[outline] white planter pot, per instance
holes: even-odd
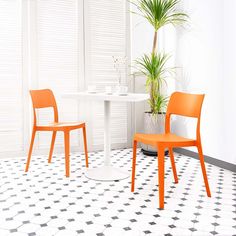
[[[150,113],[146,112],[144,114],[144,133],[149,134],[160,134],[165,132],[165,114],[160,114],[154,115]],[[142,149],[145,151],[152,152],[156,152],[157,150],[157,149],[145,144],[141,144]]]

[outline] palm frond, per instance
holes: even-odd
[[[130,2],[134,5],[135,5],[140,15],[144,17],[154,28],[156,32],[163,26],[169,24],[175,25],[184,23],[184,22],[188,20],[188,15],[178,10],[177,7],[179,0],[131,0]]]
[[[151,80],[153,81],[157,80],[157,81],[161,80],[164,74],[169,73],[170,68],[167,71],[166,64],[169,58],[169,55],[167,54],[159,53],[161,54],[151,53],[151,55],[144,54],[141,58],[135,60],[137,70],[146,76]]]

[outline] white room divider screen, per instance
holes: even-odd
[[[0,0],[0,5],[0,61],[1,59],[0,66],[0,151],[3,152],[14,150],[15,151],[23,151],[23,146],[23,106],[22,95],[23,91],[22,84],[22,57],[21,12],[21,4],[19,0],[4,1]]]
[[[34,88],[51,88],[57,96],[57,99],[60,115],[59,119],[69,121],[78,120],[78,102],[74,101],[69,101],[61,98],[60,94],[67,92],[77,92],[79,89],[79,75],[80,65],[78,56],[80,53],[78,46],[81,39],[81,30],[79,27],[78,17],[79,11],[77,0],[51,0],[47,1],[43,0],[38,0],[34,6],[36,11],[34,19],[36,27],[35,36],[36,44],[36,52],[35,54],[36,60],[33,61],[37,64],[33,68],[37,68]],[[41,149],[49,146],[51,137],[48,133],[42,132],[38,135],[38,148]],[[53,118],[51,110],[46,109],[39,112],[40,122],[47,122]],[[71,145],[75,145],[79,143],[78,138],[78,132],[71,132]],[[57,140],[56,145],[60,147],[63,143],[63,135],[60,131],[57,135]]]
[[[119,57],[129,56],[129,21],[127,17],[129,14],[126,0],[103,0],[99,1],[93,0],[0,0],[0,25],[1,35],[0,56],[5,58],[0,67],[1,91],[0,100],[1,114],[0,135],[1,141],[0,152],[7,151],[23,151],[25,154],[28,148],[32,120],[26,118],[31,116],[31,107],[28,91],[30,89],[50,88],[55,92],[58,102],[61,120],[83,120],[87,122],[89,150],[101,149],[103,142],[103,103],[77,101],[62,99],[60,94],[85,90],[89,84],[95,84],[100,90],[107,85],[117,86],[118,76],[113,64],[112,56]],[[112,104],[112,147],[126,147],[128,141],[130,116],[126,104]],[[49,147],[51,136],[43,133],[38,135],[35,147],[38,151]],[[51,111],[46,109],[39,113],[41,124],[53,118]],[[127,64],[121,67],[123,84],[127,84]],[[82,146],[78,140],[78,131],[72,134],[72,146]],[[60,134],[55,145],[63,148],[63,138]]]
[[[128,53],[128,43],[127,16],[128,11],[127,8],[126,1],[120,0],[99,0],[85,0],[84,5],[85,47],[85,79],[86,84],[91,84],[96,85],[97,89],[103,90],[106,85],[112,86],[114,88],[118,83],[118,74],[114,67],[114,62],[113,57],[118,58],[125,58]],[[111,108],[111,138],[113,147],[121,147],[127,144],[128,111],[126,103],[112,103]],[[93,118],[90,122],[90,133],[93,147],[101,146],[103,142],[103,116],[104,112],[103,107],[103,103],[99,102],[93,102],[90,111],[95,119]],[[127,65],[121,63],[120,65],[122,82],[123,84],[127,84]]]

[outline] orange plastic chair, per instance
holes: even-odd
[[[50,150],[49,154],[48,163],[51,163],[55,140],[57,131],[63,131],[64,133],[65,156],[65,163],[66,177],[69,177],[70,173],[70,160],[69,156],[70,144],[70,131],[81,128],[83,129],[83,136],[85,155],[86,167],[88,167],[88,157],[86,137],[86,128],[85,123],[73,122],[58,122],[58,111],[56,101],[53,92],[49,89],[44,89],[42,90],[30,90],[31,99],[32,99],[34,119],[32,132],[32,136],[29,150],[28,155],[25,171],[27,172],[29,168],[34,141],[36,132],[39,131],[52,131],[52,136]],[[48,107],[52,107],[54,112],[54,122],[48,125],[40,126],[37,125],[36,109],[46,108]]]
[[[203,154],[202,149],[200,133],[200,119],[202,104],[204,99],[204,95],[190,94],[179,92],[174,92],[171,96],[168,106],[165,121],[165,134],[135,134],[133,142],[133,154],[132,169],[131,190],[133,193],[135,182],[136,153],[137,146],[137,142],[141,142],[152,146],[158,149],[158,171],[159,193],[159,206],[162,210],[164,207],[164,176],[165,172],[164,167],[164,152],[166,148],[168,148],[174,177],[175,183],[178,183],[178,179],[175,164],[173,152],[173,147],[179,147],[196,146],[198,150],[201,167],[206,189],[207,196],[211,198],[211,194],[209,186],[205,167]],[[170,132],[170,118],[172,114],[184,116],[197,118],[196,139],[189,139],[184,137],[178,136]]]

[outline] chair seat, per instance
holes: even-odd
[[[77,129],[79,127],[83,127],[85,124],[85,122],[54,122],[50,123],[47,125],[43,125],[37,126],[36,125],[37,129],[42,130],[62,130],[69,129],[67,130]]]
[[[134,140],[147,144],[157,147],[157,144],[165,144],[171,147],[186,146],[191,146],[196,144],[196,140],[182,137],[171,133],[163,134],[148,134],[138,133],[134,135]]]

